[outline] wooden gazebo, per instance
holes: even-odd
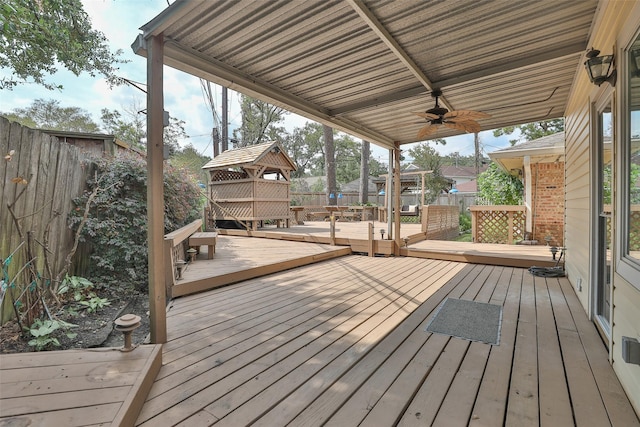
[[[236,221],[250,224],[254,231],[262,221],[270,220],[288,224],[290,212],[290,173],[297,168],[278,142],[270,142],[222,152],[202,168],[210,171],[210,218],[218,221]]]

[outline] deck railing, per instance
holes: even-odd
[[[521,206],[500,205],[498,206],[471,206],[470,209],[472,217],[472,231],[473,241],[477,243],[492,243],[513,244],[519,240],[523,240],[525,236],[525,206]]]
[[[179,274],[178,271],[181,267],[183,263],[187,262],[188,238],[194,233],[201,230],[203,221],[199,219],[170,233],[164,235],[165,277],[166,292],[167,298],[171,298],[172,294],[172,289]]]

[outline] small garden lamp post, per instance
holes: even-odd
[[[132,351],[134,348],[132,345],[132,339],[131,335],[134,330],[141,326],[141,317],[133,314],[125,314],[114,321],[116,330],[123,332],[124,338],[124,345],[121,351],[126,352]]]

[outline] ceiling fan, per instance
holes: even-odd
[[[446,108],[439,106],[438,99],[442,94],[441,90],[435,88],[431,94],[435,99],[435,106],[424,112],[414,112],[414,114],[427,120],[428,124],[421,128],[416,137],[423,138],[436,131],[438,126],[443,125],[450,128],[464,131],[470,133],[475,133],[480,131],[482,126],[475,120],[492,117],[490,115],[482,112],[464,110],[450,111]]]

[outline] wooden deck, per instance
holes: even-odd
[[[400,229],[402,238],[411,238],[408,248],[401,248],[400,255],[406,256],[494,265],[521,267],[528,267],[532,266],[547,267],[555,266],[557,261],[553,261],[549,246],[539,245],[532,246],[522,245],[490,244],[446,241],[426,240],[420,239],[421,229],[421,224],[403,223]],[[330,223],[321,221],[311,222],[307,221],[304,225],[293,225],[289,228],[277,228],[273,226],[268,226],[252,232],[248,232],[241,230],[220,230],[221,234],[239,236],[246,236],[291,241],[301,241],[328,244],[332,243],[330,236]],[[367,252],[368,233],[369,221],[346,221],[336,223],[336,235],[335,244],[341,246],[349,246],[355,252]],[[380,245],[380,250],[374,252],[386,255],[393,253],[393,247],[390,241],[381,239],[380,229],[386,229],[387,223],[373,222],[375,242]]]
[[[114,348],[104,349],[72,350],[0,355],[0,426],[46,426],[133,425],[151,385],[161,366],[161,345],[145,345],[128,352],[122,352]]]
[[[326,244],[283,241],[274,239],[257,239],[223,235],[217,237],[217,246],[215,258],[208,260],[207,247],[203,246],[196,262],[189,264],[183,273],[182,279],[177,280],[172,292],[173,297],[176,297],[234,283],[272,273],[305,265],[327,259],[343,256],[351,253],[350,248],[333,246]]]
[[[385,258],[353,255],[309,265],[174,300],[168,312],[168,342],[163,348],[163,364],[136,423],[145,426],[242,426],[246,425],[269,426],[411,426],[442,425],[451,426],[541,426],[636,426],[640,424],[609,363],[605,348],[566,279],[534,277],[521,268],[478,265],[407,257]],[[503,305],[500,345],[495,346],[424,331],[426,324],[447,296]]]

